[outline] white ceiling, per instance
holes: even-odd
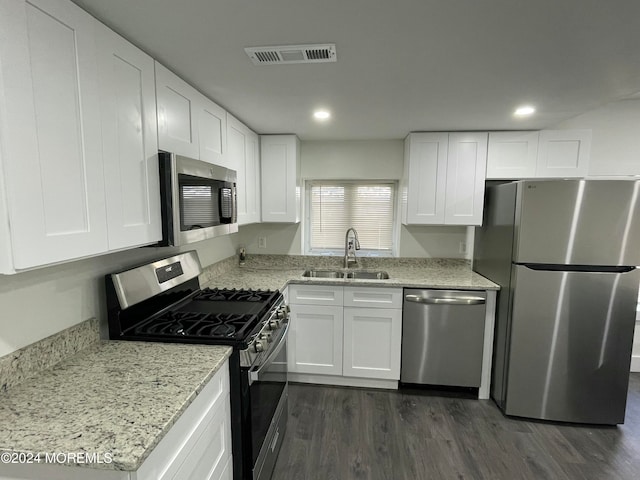
[[[260,133],[297,133],[303,140],[403,138],[409,131],[531,129],[544,128],[613,100],[632,96],[640,91],[640,1],[630,0],[227,0],[74,0],[76,3],[160,61]],[[243,49],[249,46],[336,43],[337,63],[269,66],[254,66]],[[535,105],[539,111],[531,120],[514,119],[511,112],[523,102]],[[311,119],[312,109],[322,106],[332,111],[331,121],[321,125]]]

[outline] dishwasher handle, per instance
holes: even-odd
[[[474,296],[439,297],[425,297],[418,295],[409,294],[405,296],[405,300],[411,302],[430,305],[478,305],[486,303],[486,299],[482,297]]]

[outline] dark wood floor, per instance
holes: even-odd
[[[492,402],[469,398],[451,397],[412,391],[388,391],[291,384],[288,430],[274,471],[273,480],[349,480],[353,479],[386,480],[486,479],[499,480],[532,479],[600,479],[605,480],[640,479],[640,374],[632,374],[625,424],[617,427],[578,426],[518,420],[505,417]]]

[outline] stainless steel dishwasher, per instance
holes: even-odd
[[[470,387],[480,387],[481,378],[486,300],[486,292],[480,291],[404,289],[401,380],[404,383]]]

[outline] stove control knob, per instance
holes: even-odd
[[[278,319],[282,319],[286,318],[287,314],[287,307],[282,307],[277,311],[276,316]]]
[[[273,319],[269,321],[269,328],[273,330],[279,328],[281,323],[279,319]]]
[[[269,343],[272,341],[272,337],[271,333],[263,333],[259,335],[260,340],[261,340],[267,341],[265,342]]]
[[[256,341],[254,345],[255,351],[258,353],[263,351],[264,349],[263,343],[260,341]]]

